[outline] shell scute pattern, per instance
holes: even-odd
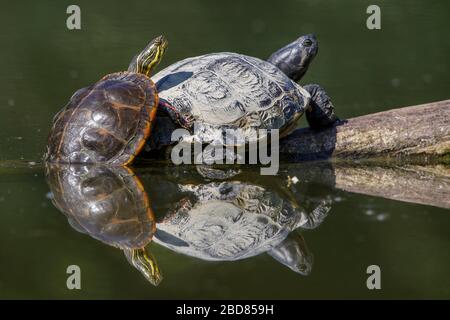
[[[54,162],[79,163],[105,162],[123,164],[135,155],[140,147],[140,141],[145,139],[148,135],[152,118],[152,110],[156,108],[158,99],[153,82],[145,76],[126,72],[122,72],[106,76],[94,85],[80,90],[72,96],[71,100],[67,105],[55,118],[52,132],[49,138],[48,148],[46,156],[48,161]]]
[[[209,54],[184,60],[174,64],[156,74],[154,78],[160,91],[158,95],[174,108],[171,114],[185,121],[179,121],[185,128],[191,128],[195,120],[203,130],[193,139],[207,143],[215,142],[224,143],[220,140],[223,135],[215,132],[228,129],[242,129],[239,133],[239,140],[250,142],[259,138],[253,134],[254,129],[290,129],[290,124],[296,121],[302,114],[309,102],[309,93],[291,80],[284,73],[269,62],[239,54],[226,52]]]
[[[101,166],[95,167],[88,167],[82,166],[79,173],[67,167],[46,167],[46,177],[54,197],[51,202],[66,215],[71,225],[78,231],[89,234],[95,238],[108,244],[122,248],[138,248],[147,244],[151,239],[155,229],[154,217],[146,194],[139,187],[140,183],[134,174],[121,167],[110,168]]]
[[[222,100],[230,97],[231,93],[228,84],[220,79],[216,77],[214,73],[209,71],[203,71],[194,75],[183,87],[190,95],[195,96],[202,102],[207,103],[214,102],[218,100]],[[198,96],[196,95],[201,94]]]
[[[233,121],[235,116],[230,119],[231,112],[224,112],[226,105],[233,105],[233,95],[231,90],[229,84],[218,77],[213,72],[205,70],[197,73],[182,86],[186,93],[185,99],[192,101],[191,105],[192,115],[197,119],[219,124],[226,123]]]
[[[273,105],[273,100],[277,98],[281,95],[281,90],[277,84],[266,76],[264,73],[239,55],[232,55],[234,56],[218,59],[210,64],[207,69],[213,70],[217,77],[230,86],[236,98],[242,101],[242,104],[246,106],[246,112],[249,113],[268,108]]]
[[[170,234],[184,244],[183,248],[167,241],[163,244],[176,251],[209,260],[234,260],[256,255],[267,250],[284,239],[290,231],[292,227],[296,227],[299,222],[304,223],[304,213],[296,210],[288,201],[283,200],[276,194],[260,186],[246,184],[238,182],[229,182],[213,183],[204,185],[179,185],[180,191],[194,196],[188,201],[189,205],[176,208],[173,213],[165,217],[164,221],[158,224],[158,229]],[[156,242],[162,241],[155,238]]]

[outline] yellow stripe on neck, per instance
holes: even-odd
[[[141,63],[138,61],[142,58],[140,57],[138,58],[137,71],[138,72],[142,73],[148,76],[150,76],[151,71],[159,64],[161,58],[162,52],[161,48],[158,47],[156,53],[153,58],[152,55],[151,55],[147,57]]]

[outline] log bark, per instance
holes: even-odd
[[[306,160],[327,159],[333,158],[340,159],[356,159],[388,157],[393,158],[401,158],[417,156],[429,158],[443,158],[448,157],[450,150],[450,100],[442,101],[407,107],[356,117],[341,121],[331,128],[319,131],[315,131],[309,128],[298,129],[280,141],[280,154],[296,161]]]

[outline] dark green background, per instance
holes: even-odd
[[[163,1],[3,1],[0,10],[0,158],[0,284],[0,298],[350,298],[379,298],[408,297],[417,298],[450,298],[449,210],[380,199],[330,190],[343,201],[334,203],[331,215],[319,229],[303,234],[316,260],[310,277],[299,276],[264,255],[235,263],[208,263],[176,254],[153,244],[153,250],[166,277],[159,288],[152,287],[126,261],[122,253],[74,231],[46,197],[48,190],[40,169],[12,169],[18,160],[39,161],[43,152],[52,116],[63,106],[74,91],[97,80],[105,74],[126,68],[131,58],[153,37],[163,33],[169,40],[169,48],[162,62],[163,67],[183,58],[211,52],[232,51],[263,58],[300,35],[313,32],[319,37],[320,51],[302,83],[317,82],[326,88],[342,118],[449,98],[450,5],[448,1],[218,1]],[[365,268],[371,264],[380,264],[383,274],[381,292],[372,292],[365,288]],[[65,268],[70,264],[79,264],[82,269],[82,290],[77,293],[65,288]],[[82,31],[71,31],[66,28],[66,9],[69,4],[79,4],[82,12]],[[366,7],[377,3],[381,8],[382,29],[371,31],[366,28]],[[389,218],[381,222],[364,214],[369,209]]]

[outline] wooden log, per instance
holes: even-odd
[[[280,141],[280,154],[295,161],[319,159],[355,159],[389,157],[394,158],[401,158],[417,156],[428,158],[446,158],[450,153],[450,100],[436,102],[401,108],[357,117],[341,121],[331,128],[319,131],[315,131],[309,128],[298,129]]]

